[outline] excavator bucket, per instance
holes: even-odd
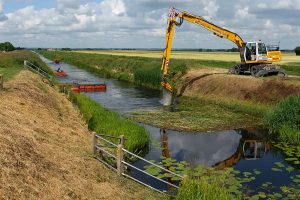
[[[173,98],[173,94],[168,90],[164,88],[161,90],[163,91],[163,95],[161,100],[160,101],[161,104],[165,106],[169,106],[172,105]]]

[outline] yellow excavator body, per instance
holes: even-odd
[[[185,11],[179,11],[172,7],[169,12],[166,34],[166,47],[163,53],[163,58],[161,70],[162,71],[161,80],[161,84],[164,90],[168,91],[170,93],[176,92],[170,82],[171,77],[169,77],[169,66],[170,62],[171,52],[175,29],[175,26],[180,26],[184,20],[197,25],[211,32],[218,37],[227,39],[236,44],[240,51],[241,63],[233,67],[229,72],[235,74],[242,74],[246,72],[250,72],[254,76],[262,76],[273,73],[274,74],[282,73],[282,74],[286,75],[285,71],[273,65],[269,65],[273,62],[278,62],[282,60],[282,55],[279,50],[279,46],[276,50],[267,49],[269,48],[261,41],[249,42],[245,42],[238,34],[228,30],[220,27],[206,20],[200,16],[194,15]],[[179,18],[179,22],[177,21]],[[166,104],[170,104],[170,102]]]

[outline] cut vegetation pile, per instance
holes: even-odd
[[[291,95],[296,95],[300,93],[300,81],[296,82],[296,81],[293,82],[272,77],[263,79],[259,78],[255,78],[250,76],[241,76],[222,74],[211,74],[213,75],[206,76],[193,82],[192,84],[188,85],[186,89],[184,94],[188,96],[195,96],[195,94],[201,96],[221,98],[237,100],[253,102],[254,103],[270,104],[274,104],[282,100]],[[198,76],[201,76],[201,70],[189,72],[184,78],[187,83],[192,79]],[[207,70],[203,70],[203,74],[208,74]]]
[[[91,154],[91,136],[86,126],[82,121],[81,116],[69,101],[63,95],[58,93],[52,88],[46,84],[37,76],[27,71],[22,71],[9,83],[6,84],[4,91],[0,91],[0,195],[1,199],[142,199],[146,197],[149,199],[162,199],[163,197],[133,182],[127,180],[118,176],[94,159]]]

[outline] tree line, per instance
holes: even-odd
[[[15,47],[9,42],[3,42],[5,43],[0,43],[0,51],[7,51],[5,52],[10,51],[16,50],[15,49]]]

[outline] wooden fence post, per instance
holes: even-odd
[[[96,147],[97,143],[96,133],[94,132],[92,132],[92,148],[93,156],[95,156],[97,152],[97,151]]]
[[[4,77],[1,73],[0,75],[0,90],[3,90],[4,86]]]
[[[123,175],[122,174],[124,171],[124,167],[122,162],[124,158],[124,154],[122,149],[124,148],[124,135],[121,135],[120,138],[120,142],[117,148],[117,171],[119,175]]]
[[[28,66],[27,65],[27,61],[25,59],[24,61],[24,67]]]
[[[188,179],[188,175],[183,175],[182,180],[182,184],[185,184],[186,183]]]

